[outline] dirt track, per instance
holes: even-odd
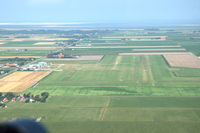
[[[117,56],[115,63],[115,64],[112,69],[112,70],[116,70],[117,68],[118,63],[119,64],[121,60],[121,56]]]
[[[48,71],[42,71],[32,72],[28,71],[26,72],[15,72],[1,79],[0,80],[0,92],[21,92],[32,86],[40,80],[45,77],[52,72]]]
[[[101,60],[103,56],[81,56],[77,58],[48,58],[44,60],[58,61],[73,61],[78,60],[76,61],[80,60],[78,61],[85,60],[97,61]]]

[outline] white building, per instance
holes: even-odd
[[[47,67],[48,66],[46,62],[40,62],[37,64],[41,66],[39,67]]]

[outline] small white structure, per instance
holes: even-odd
[[[29,102],[32,103],[36,101],[34,99],[30,99]]]
[[[37,64],[41,66],[39,67],[47,67],[48,66],[46,62],[40,62]]]
[[[45,62],[38,62],[40,63],[36,64],[27,65],[21,68],[22,71],[35,71],[42,70],[42,68],[47,67],[48,67],[47,63]]]

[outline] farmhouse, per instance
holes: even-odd
[[[42,68],[47,67],[48,67],[48,64],[45,62],[38,62],[40,63],[36,64],[27,65],[21,68],[22,71],[35,71],[42,70]]]
[[[0,70],[0,74],[2,74],[6,73],[5,70]]]
[[[58,58],[64,58],[64,54],[60,53],[59,55],[58,53]]]
[[[161,36],[160,39],[162,40],[166,40],[166,36]]]
[[[19,67],[19,65],[17,64],[13,64],[7,63],[4,65],[12,67]]]

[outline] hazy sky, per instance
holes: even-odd
[[[0,22],[126,22],[149,23],[159,22],[182,23],[200,23],[200,0],[0,0]]]

